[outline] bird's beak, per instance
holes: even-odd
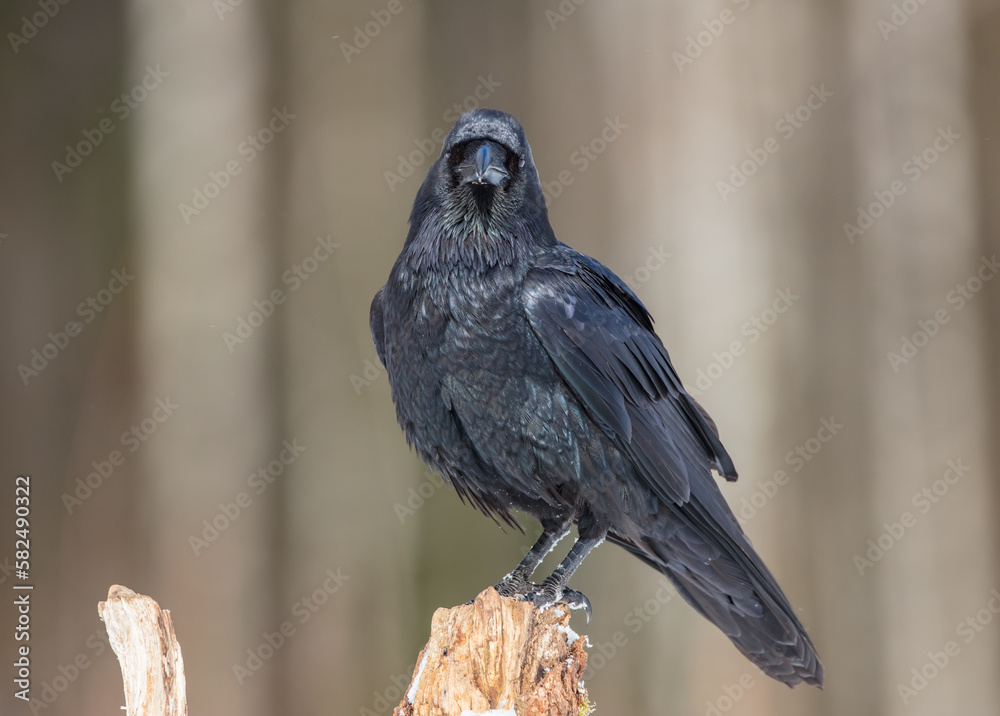
[[[481,185],[489,184],[502,189],[504,184],[509,175],[502,163],[503,152],[498,149],[491,150],[489,141],[479,147],[472,162],[463,167],[462,176],[462,183],[469,183]]]

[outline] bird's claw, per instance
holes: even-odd
[[[493,587],[501,597],[514,598],[518,601],[530,602],[539,609],[544,609],[560,602],[564,603],[572,610],[584,610],[588,625],[592,617],[592,605],[589,599],[581,592],[575,589],[565,588],[558,590],[552,586],[544,584],[536,584],[529,581],[509,576]],[[466,605],[472,604],[475,600],[469,600]]]
[[[560,601],[564,602],[573,610],[584,610],[586,617],[586,623],[589,624],[592,616],[592,606],[590,600],[581,591],[566,588],[563,591]]]
[[[510,574],[503,581],[493,586],[501,597],[520,597],[536,590],[537,586],[526,579],[515,574]]]
[[[584,610],[588,625],[592,617],[592,606],[590,600],[581,592],[575,589],[565,588],[561,590],[543,584],[534,586],[534,590],[516,595],[519,601],[528,601],[533,603],[536,608],[543,609],[560,602],[565,603],[571,610]]]

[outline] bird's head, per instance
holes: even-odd
[[[483,229],[492,233],[526,220],[542,220],[548,225],[543,196],[529,146],[520,123],[510,115],[496,110],[480,109],[464,113],[444,140],[441,155],[436,165],[435,191],[446,215],[450,220],[469,228]]]

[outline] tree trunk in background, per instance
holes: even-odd
[[[193,710],[209,713],[267,714],[281,711],[274,687],[281,658],[269,660],[240,683],[232,667],[247,664],[247,649],[258,650],[264,632],[278,632],[282,585],[274,579],[269,528],[283,481],[314,457],[307,451],[265,492],[259,495],[247,477],[278,458],[286,437],[276,415],[275,364],[270,344],[280,340],[280,309],[249,335],[238,330],[238,318],[248,320],[256,302],[267,299],[277,280],[268,220],[281,188],[270,181],[269,172],[288,134],[277,133],[260,151],[239,151],[249,135],[257,135],[273,118],[267,81],[270,62],[259,5],[247,1],[220,20],[210,3],[189,3],[181,7],[137,0],[130,8],[133,43],[130,69],[159,64],[169,75],[136,120],[135,173],[138,290],[141,294],[138,329],[141,382],[137,404],[146,407],[167,396],[178,407],[142,453],[144,495],[138,506],[149,558],[147,584],[127,583],[169,604],[185,651],[189,698]],[[245,342],[226,344],[226,333],[245,337]],[[206,206],[195,199],[195,189],[211,199]],[[245,493],[238,518],[231,506]],[[201,212],[183,216],[180,203]],[[203,520],[218,531],[215,539]],[[192,536],[206,541],[193,547]]]
[[[979,245],[981,253],[986,256],[1000,255],[1000,203],[996,199],[1000,194],[1000,94],[994,90],[1000,73],[1000,45],[995,40],[1000,32],[1000,3],[995,1],[976,4],[967,14],[966,19],[971,48],[970,58],[972,77],[969,84],[975,123],[973,131],[977,141],[975,156],[978,183]],[[1000,361],[1000,292],[993,290],[983,294],[979,329],[984,337],[984,388],[982,397],[989,411],[985,427],[986,437],[1000,435],[1000,375],[995,368]],[[987,439],[990,472],[982,471],[989,476],[992,501],[989,507],[994,515],[1000,512],[1000,487],[996,478],[996,466],[1000,465],[1000,441]],[[1000,529],[992,527],[992,546],[995,555],[1000,553]]]
[[[846,7],[811,4],[794,9],[760,8],[758,31],[768,33],[743,79],[745,84],[762,83],[752,94],[769,98],[763,115],[770,119],[753,146],[766,137],[775,137],[779,148],[773,159],[775,166],[757,179],[770,198],[746,196],[755,207],[773,283],[769,296],[762,296],[754,312],[764,320],[778,289],[801,297],[760,337],[759,345],[773,352],[765,356],[768,391],[775,401],[768,441],[768,462],[756,480],[747,482],[745,498],[754,505],[766,497],[765,505],[752,515],[753,527],[768,525],[756,544],[775,558],[775,571],[819,649],[826,668],[827,690],[821,695],[813,691],[770,689],[753,694],[756,712],[875,713],[881,697],[880,631],[867,605],[875,596],[871,582],[850,578],[852,539],[870,526],[868,501],[863,498],[869,478],[870,409],[863,397],[869,374],[867,307],[872,299],[865,288],[862,257],[843,240],[842,223],[852,217],[856,201],[851,126],[855,97],[846,66],[849,33]],[[766,490],[782,472],[788,481],[773,498]],[[829,614],[843,610],[852,617],[832,623]],[[841,389],[844,384],[859,387],[854,392]],[[850,682],[849,690],[835,687]]]
[[[343,54],[343,45],[355,41],[355,28],[374,21],[366,8],[307,1],[289,5],[289,44],[287,105],[299,115],[289,146],[289,174],[283,190],[288,210],[281,227],[283,253],[279,271],[300,265],[315,272],[299,286],[287,284],[286,329],[280,343],[288,356],[286,404],[288,434],[308,446],[308,469],[288,488],[289,531],[282,599],[289,606],[322,587],[329,570],[347,580],[306,623],[292,617],[298,631],[289,648],[290,687],[284,709],[300,714],[357,713],[362,707],[374,708],[373,693],[395,688],[391,677],[401,675],[404,689],[414,655],[426,636],[427,615],[415,613],[414,581],[417,546],[412,533],[418,516],[400,524],[393,503],[404,502],[421,471],[402,438],[368,328],[369,302],[383,283],[405,236],[409,204],[397,197],[417,190],[424,163],[394,195],[390,190],[383,172],[397,172],[398,156],[414,150],[414,141],[430,133],[423,121],[422,77],[423,6],[409,3],[358,53]],[[311,265],[319,236],[337,244],[329,258]]]
[[[134,493],[127,481],[136,474],[134,463],[126,463],[89,495],[82,487],[83,503],[63,502],[63,493],[74,499],[78,485],[119,444],[119,435],[134,419],[132,349],[135,287],[129,287],[87,324],[76,306],[106,287],[114,268],[136,269],[128,250],[127,121],[119,121],[108,105],[138,79],[121,69],[126,39],[118,1],[60,7],[60,22],[47,23],[14,52],[8,31],[24,38],[23,15],[38,11],[6,2],[0,12],[3,34],[0,68],[0,304],[2,335],[0,339],[0,464],[1,588],[4,594],[0,617],[0,662],[11,666],[21,642],[14,640],[13,584],[22,583],[13,573],[14,477],[31,475],[31,568],[32,666],[35,694],[80,654],[89,660],[88,674],[115,676],[115,657],[91,639],[103,629],[93,605],[107,592],[109,575],[134,568],[138,555],[132,542],[115,539],[132,526],[111,519],[126,512]],[[108,713],[121,702],[120,689],[105,689],[83,678],[56,695],[53,711]],[[109,117],[115,127],[72,171],[55,173],[52,162],[66,163],[66,145],[75,146]],[[12,667],[6,666],[0,713],[21,713],[25,704],[13,698]],[[52,334],[63,333],[74,320],[81,328],[52,358]],[[32,349],[47,356],[46,363],[32,365]],[[39,372],[20,376],[20,366]],[[99,564],[90,560],[95,551],[103,555]]]
[[[876,24],[872,7],[856,5],[853,81],[859,95],[856,107],[855,150],[861,169],[858,202],[868,204],[872,191],[899,177],[908,191],[853,248],[865,256],[867,280],[874,299],[871,315],[870,406],[873,439],[881,447],[872,455],[871,520],[867,535],[844,535],[862,551],[866,537],[875,540],[905,511],[912,511],[918,520],[896,547],[861,576],[841,560],[843,578],[875,581],[882,640],[879,658],[883,681],[882,713],[987,712],[997,701],[997,632],[985,632],[968,645],[955,626],[987,605],[997,578],[989,515],[989,437],[981,430],[986,418],[983,313],[987,305],[972,298],[963,308],[946,298],[955,285],[976,275],[983,254],[978,235],[974,156],[979,142],[964,92],[971,81],[966,58],[966,3],[922,7],[920,16],[886,39],[860,29]],[[963,666],[943,673],[925,693],[905,698],[896,690],[928,661],[928,652],[941,650],[950,639],[961,646]],[[902,340],[943,315],[948,321],[908,363],[891,367],[887,352],[900,353]],[[970,468],[938,501],[913,502],[914,495],[944,477],[950,460]],[[931,163],[919,176],[903,167],[915,153]],[[960,137],[946,143],[938,139],[951,129]]]

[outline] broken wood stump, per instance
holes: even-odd
[[[109,590],[107,601],[98,603],[98,612],[107,629],[110,644],[120,663],[123,677],[127,716],[187,716],[185,673],[181,651],[175,635],[169,611],[161,609],[155,600],[119,585],[113,585]]]
[[[586,638],[569,629],[570,609],[562,603],[541,611],[530,603],[502,597],[491,587],[478,595],[472,604],[437,610],[433,615],[430,638],[419,656],[410,687],[393,716],[477,716],[484,713],[499,716],[585,716],[592,710],[581,678],[587,663]]]

